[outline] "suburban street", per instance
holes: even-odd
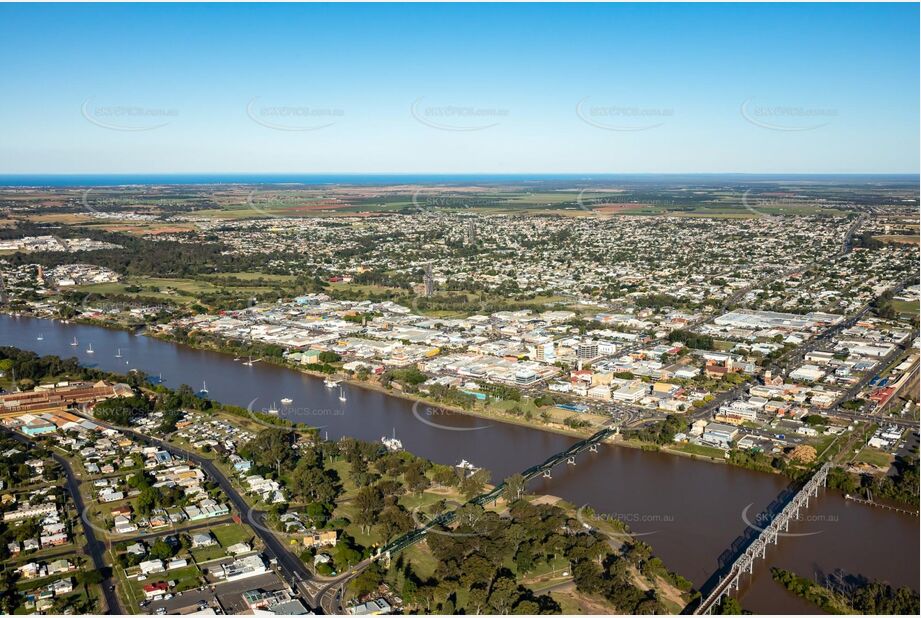
[[[83,530],[86,537],[85,551],[90,556],[95,570],[103,575],[101,586],[106,605],[110,614],[127,614],[115,591],[112,574],[112,569],[106,565],[104,557],[105,551],[105,544],[97,539],[94,529],[84,521]],[[70,464],[64,457],[52,451],[51,455],[55,461],[59,463],[65,471],[67,487],[78,513],[84,513],[85,508],[83,498],[79,489],[80,484],[75,475]],[[28,446],[34,443],[18,433],[5,432],[16,440]]]

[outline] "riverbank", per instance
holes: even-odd
[[[579,439],[589,437],[606,424],[598,422],[589,427],[576,429],[557,422],[540,422],[526,419],[522,416],[504,413],[478,408],[467,408],[431,399],[420,393],[410,393],[394,388],[388,388],[376,381],[362,380],[346,374],[336,377],[347,385],[413,404],[412,411],[419,421],[446,429],[454,429],[429,418],[445,412],[539,431],[545,433]],[[138,328],[131,329],[108,323],[101,323],[95,320],[85,320],[75,319],[67,321],[52,317],[40,318],[25,314],[19,314],[34,319],[47,319],[60,323],[105,328],[111,331],[123,332],[185,347],[189,349],[214,353],[237,360],[242,352],[228,345],[220,345],[217,340],[194,341],[180,340],[170,333],[147,329],[140,333]],[[745,469],[751,468],[737,464],[724,457],[684,452],[669,445],[624,440],[610,439],[606,443],[642,450],[652,451],[689,458],[693,460],[724,464]],[[309,369],[299,365],[287,362],[282,359],[266,355],[259,359],[259,363],[295,372],[320,381],[329,377],[328,373]]]
[[[590,436],[604,425],[598,424],[582,429],[574,429],[558,423],[540,423],[531,422],[514,415],[496,413],[481,409],[470,409],[431,399],[422,395],[385,387],[378,382],[358,379],[349,374],[335,376],[337,380],[344,382],[348,385],[372,391],[417,404],[424,404],[443,411],[515,425],[581,439]],[[218,345],[205,345],[196,342],[180,341],[169,334],[148,331],[145,336],[194,349],[207,351],[238,358],[239,352],[231,348]],[[299,372],[317,379],[326,379],[330,374],[306,368],[271,357],[266,356],[259,359],[259,362]]]
[[[422,394],[408,393],[403,390],[385,387],[377,381],[361,380],[346,374],[335,378],[349,385],[413,403],[412,413],[425,422],[431,422],[422,417],[432,414],[430,409],[420,409],[420,404],[442,413],[446,411],[451,413],[518,426],[573,438],[583,439],[591,436],[606,424],[600,423],[581,429],[574,429],[559,423],[538,423],[529,421],[517,415],[504,414],[477,408],[467,408],[431,399]],[[616,438],[605,440],[609,444],[689,458],[693,460],[728,465],[739,468],[778,475],[783,473],[778,470],[766,470],[740,464],[723,455],[719,456],[685,451],[671,446],[639,441],[621,440]],[[177,340],[168,334],[152,332],[148,332],[146,336],[196,349],[219,353],[237,359],[240,351],[214,344],[214,340],[209,340],[210,346]],[[274,366],[295,371],[319,380],[325,380],[330,374],[306,368],[271,357],[263,357],[259,361]]]

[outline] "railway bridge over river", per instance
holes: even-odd
[[[737,557],[724,575],[720,576],[716,586],[703,597],[698,605],[687,612],[695,615],[710,613],[721,598],[738,589],[743,575],[753,573],[754,564],[757,559],[764,559],[769,544],[777,544],[781,535],[788,531],[790,520],[799,518],[800,511],[808,508],[810,498],[818,496],[819,488],[825,486],[828,473],[832,466],[831,462],[826,462],[813,475],[771,520]]]
[[[779,539],[789,528],[790,521],[799,518],[801,511],[808,508],[810,499],[818,496],[819,489],[825,486],[828,473],[833,464],[827,461],[812,476],[785,504],[782,509],[770,517],[769,521],[738,555],[722,575],[714,575],[718,580],[715,586],[700,598],[700,602],[685,609],[685,613],[698,614],[710,613],[715,605],[725,596],[739,589],[743,575],[753,573],[755,561],[765,557],[768,545],[778,543]],[[599,443],[620,431],[617,427],[609,426],[574,444],[567,449],[523,471],[521,474],[525,482],[541,476],[550,477],[550,470],[562,463],[574,465],[576,456],[584,451],[597,452]],[[374,558],[389,557],[422,540],[434,528],[448,525],[457,518],[457,509],[442,514],[434,518],[425,525],[401,536],[381,548]],[[497,484],[491,491],[474,498],[471,502],[481,505],[485,505],[498,499],[505,488],[505,482]]]

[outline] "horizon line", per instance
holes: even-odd
[[[877,171],[865,172],[816,171],[802,172],[787,171],[779,172],[740,171],[703,172],[699,171],[667,171],[593,172],[586,171],[562,172],[547,171],[541,172],[526,171],[516,172],[474,172],[458,171],[442,172],[420,171],[388,171],[350,172],[330,171],[308,172],[289,171],[285,172],[229,171],[192,171],[176,172],[164,171],[150,172],[146,171],[116,172],[99,171],[89,172],[0,172],[0,178],[7,178],[31,176],[175,176],[215,175],[266,176],[453,176],[609,176],[644,175],[697,175],[704,176],[727,175],[794,176],[832,175],[837,176],[879,176],[883,175],[902,176],[921,176],[921,170],[916,171]]]

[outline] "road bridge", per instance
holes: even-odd
[[[529,481],[540,476],[550,477],[550,470],[557,465],[564,462],[575,465],[575,456],[587,450],[597,452],[598,444],[619,431],[618,427],[610,426],[604,428],[587,438],[575,443],[565,450],[548,458],[543,462],[524,470],[521,474],[525,482]],[[424,526],[401,536],[381,548],[377,556],[391,556],[396,553],[423,539],[433,527],[448,525],[455,520],[458,512],[454,510],[435,517]],[[490,491],[475,498],[470,501],[481,506],[497,500],[506,486],[502,481]]]

